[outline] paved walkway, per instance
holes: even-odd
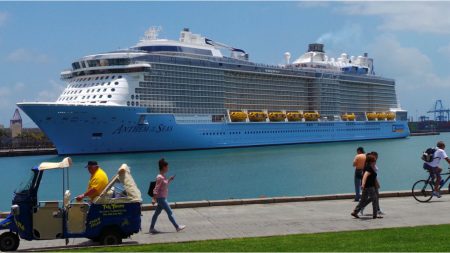
[[[369,215],[361,219],[354,219],[349,214],[356,204],[350,200],[341,200],[283,203],[275,204],[262,204],[195,208],[177,209],[173,211],[179,223],[188,225],[186,230],[177,234],[169,222],[165,213],[161,214],[157,229],[165,233],[154,235],[148,235],[149,221],[153,212],[149,211],[143,213],[142,232],[123,242],[127,244],[140,244],[202,240],[281,235],[338,231],[360,230],[381,228],[439,224],[450,223],[450,199],[448,195],[444,195],[442,199],[423,204],[417,202],[411,197],[389,198],[381,199],[380,205],[386,213],[385,219],[372,220]],[[48,247],[60,247],[65,245],[64,240],[38,241],[27,242],[22,240],[19,250],[36,249]],[[92,241],[81,239],[71,239],[68,246],[80,246],[95,245]],[[371,212],[371,206],[366,210]]]

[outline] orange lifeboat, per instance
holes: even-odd
[[[249,120],[252,122],[259,122],[266,121],[267,117],[267,114],[263,112],[249,112],[248,115]]]
[[[242,122],[246,120],[247,118],[247,114],[245,112],[239,111],[234,111],[230,112],[230,118],[232,122]]]
[[[303,114],[299,112],[287,112],[286,116],[287,116],[288,121],[293,121],[293,122],[297,121],[301,121],[303,117]]]
[[[280,112],[269,112],[268,116],[270,121],[276,122],[285,121],[286,117],[286,115],[284,113]]]

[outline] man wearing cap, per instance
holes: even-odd
[[[76,200],[79,201],[86,197],[89,197],[92,202],[97,196],[99,196],[108,184],[108,177],[104,171],[99,167],[97,162],[95,161],[89,161],[86,167],[91,175],[88,185],[88,188],[86,192],[76,197]]]

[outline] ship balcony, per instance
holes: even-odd
[[[60,75],[60,79],[63,81],[67,80],[72,78],[73,76],[72,70],[70,70],[66,69],[68,70],[63,70]]]
[[[151,66],[151,64],[147,63],[132,63],[128,65],[124,65],[102,66],[98,66],[92,67],[82,68],[72,71],[74,77],[75,76],[80,76],[96,74],[102,74],[123,73],[129,73],[146,72],[150,70]]]

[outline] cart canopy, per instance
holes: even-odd
[[[41,163],[38,167],[38,170],[42,171],[44,170],[59,169],[68,168],[72,166],[72,160],[70,157],[66,157],[60,162],[45,162]]]

